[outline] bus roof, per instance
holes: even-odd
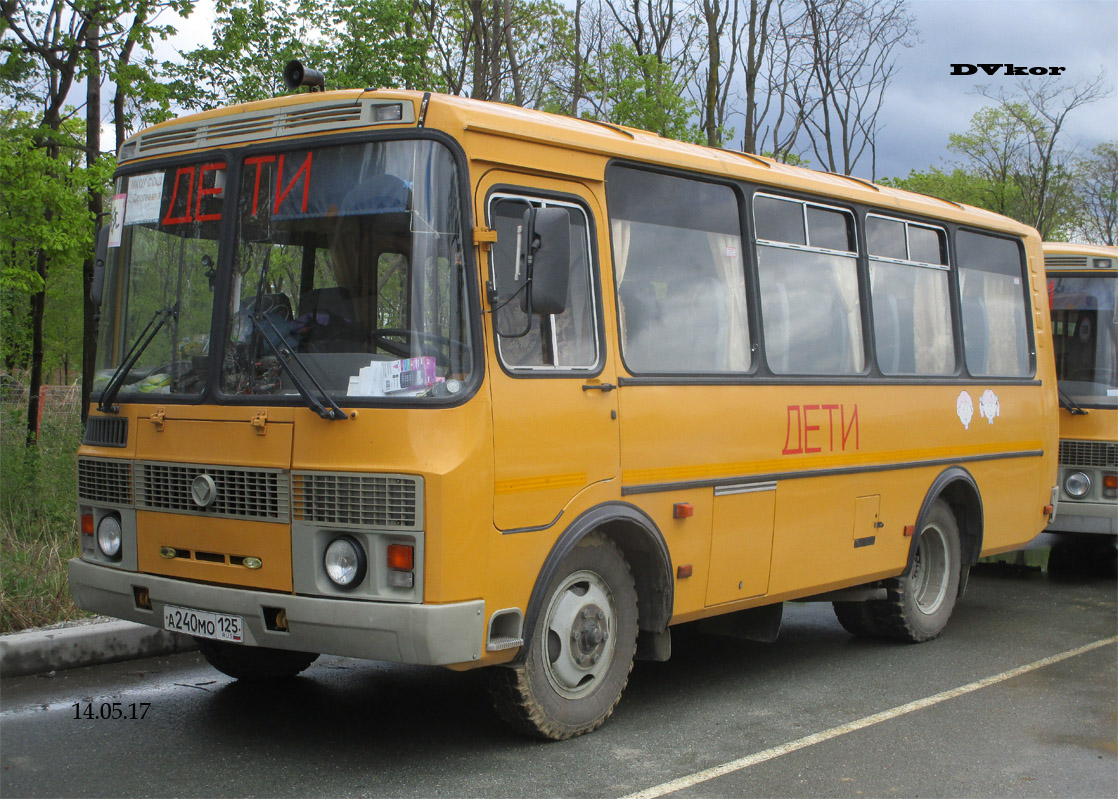
[[[1046,271],[1061,270],[1108,270],[1112,273],[1118,273],[1118,247],[1058,242],[1043,242],[1042,246]]]
[[[686,169],[834,198],[1024,235],[1036,233],[1032,228],[998,214],[967,205],[872,183],[864,179],[789,165],[762,156],[680,142],[644,130],[456,96],[404,90],[345,90],[289,95],[211,110],[160,123],[129,138],[121,148],[120,163],[218,147],[231,147],[317,135],[401,126],[400,121],[378,121],[376,108],[399,103],[403,108],[402,123],[413,128],[419,121],[469,141],[471,159],[537,169],[545,162],[529,149],[508,146],[510,141],[568,150],[580,157],[564,158],[561,174],[601,181],[603,158],[615,158]]]

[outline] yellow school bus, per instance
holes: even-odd
[[[1020,547],[1047,525],[1055,496],[1057,399],[1040,240],[1033,230],[992,213],[741,153],[688,145],[627,128],[425,92],[358,90],[302,93],[181,118],[136,134],[121,149],[102,277],[98,382],[78,465],[82,556],[70,562],[70,587],[80,607],[195,636],[209,663],[237,679],[293,676],[322,653],[459,669],[489,667],[498,714],[528,734],[560,740],[595,729],[614,711],[635,659],[667,659],[672,625],[700,620],[721,632],[772,639],[784,600],[833,601],[840,622],[854,634],[923,642],[941,633],[978,557]]]
[[[1059,494],[1057,514],[1048,531],[1113,536],[1118,534],[1118,318],[1116,312],[1118,293],[1118,248],[1112,247],[1045,242],[1043,248],[1048,282],[1057,377],[1060,395]]]

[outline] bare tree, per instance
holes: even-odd
[[[996,102],[998,109],[1017,124],[1020,135],[1019,146],[1021,156],[1015,164],[1017,188],[1021,191],[1025,208],[1030,215],[1022,220],[1034,225],[1044,237],[1054,232],[1064,220],[1059,218],[1071,199],[1071,176],[1074,171],[1072,154],[1057,145],[1069,114],[1078,108],[1111,95],[1105,72],[1088,81],[1069,84],[1057,79],[1027,80],[1015,85],[1014,92],[982,85],[976,89],[978,94]]]
[[[793,87],[806,84],[811,68],[810,48],[805,47],[802,32],[806,11],[803,4],[784,0],[749,0],[749,19],[742,26],[746,38],[739,50],[739,58],[743,73],[745,94],[744,129],[742,147],[745,152],[766,154],[780,161],[793,159],[805,118],[810,114],[812,106],[800,104],[809,101],[806,97],[797,98]]]
[[[815,159],[829,171],[850,174],[866,154],[870,157],[872,178],[875,171],[875,145],[878,118],[886,90],[896,70],[895,48],[913,43],[912,17],[908,14],[905,0],[805,0],[805,11],[798,33],[806,54],[810,54],[811,69],[805,82],[791,84],[800,108],[812,109],[804,118],[804,131]]]
[[[727,134],[726,127],[727,104],[734,76],[741,31],[740,16],[741,3],[736,0],[696,0],[696,11],[704,24],[706,49],[705,58],[705,73],[699,87],[699,104],[702,114],[702,127],[709,146],[721,146]],[[723,57],[723,41],[728,41],[729,52]]]
[[[1089,158],[1082,159],[1079,166],[1078,193],[1083,209],[1082,233],[1091,241],[1112,246],[1118,245],[1118,141],[1112,140],[1094,147]]]

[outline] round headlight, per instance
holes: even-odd
[[[367,565],[367,559],[363,548],[357,540],[347,535],[336,538],[327,546],[324,556],[324,568],[329,579],[338,587],[346,589],[352,588],[361,583],[365,576]]]
[[[97,528],[97,540],[98,546],[103,555],[112,560],[120,558],[122,539],[122,528],[119,518],[114,515],[106,515],[100,521]]]
[[[1079,472],[1072,472],[1065,477],[1064,485],[1064,489],[1069,496],[1076,498],[1082,498],[1090,491],[1091,485],[1090,478],[1085,473]]]

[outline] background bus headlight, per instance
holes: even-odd
[[[1069,496],[1076,498],[1082,498],[1090,491],[1091,485],[1090,478],[1085,473],[1079,472],[1072,472],[1065,477],[1064,485],[1064,489]]]
[[[329,579],[340,588],[347,589],[355,587],[364,579],[367,567],[367,559],[363,548],[357,540],[350,536],[346,535],[334,539],[326,548],[324,556],[324,568]]]
[[[107,515],[102,518],[97,527],[97,532],[96,536],[98,547],[103,555],[110,560],[116,560],[120,558],[122,539],[122,527],[119,518],[114,515]]]

